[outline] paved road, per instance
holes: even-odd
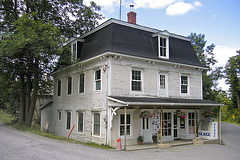
[[[176,147],[169,149],[154,149],[138,151],[127,151],[105,150],[86,146],[77,144],[73,144],[56,140],[49,139],[44,137],[42,137],[25,132],[21,132],[6,126],[0,125],[0,160],[68,160],[91,160],[126,159],[130,160],[151,159],[166,159],[173,160],[171,159],[180,160],[178,159],[191,160],[195,159],[198,160],[239,160],[240,158],[240,126],[232,124],[223,123],[222,130],[222,134],[226,145],[208,144],[201,146],[192,146],[194,145]]]

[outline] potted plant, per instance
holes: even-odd
[[[141,144],[143,143],[144,139],[144,137],[142,136],[140,136],[136,139],[138,140],[138,144],[142,145]]]
[[[152,135],[152,139],[154,143],[157,143],[157,135]]]

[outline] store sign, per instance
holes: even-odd
[[[199,132],[197,133],[201,136],[209,136],[210,138],[211,134],[212,133],[206,132]]]

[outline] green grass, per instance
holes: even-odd
[[[12,123],[15,119],[16,118],[11,116],[11,115],[4,111],[0,109],[0,122],[1,122],[6,125],[12,124]]]
[[[68,139],[65,137],[58,136],[54,134],[47,133],[40,130],[40,127],[37,123],[33,129],[32,129],[24,125],[14,124],[13,127],[18,130],[25,132],[30,132],[30,133],[45,137],[52,139],[58,140],[65,141],[70,143],[79,144],[85,145],[97,148],[106,149],[114,149],[113,147],[106,145],[102,145],[94,143],[86,143],[82,142],[72,139]],[[12,123],[15,119],[16,118],[12,117],[6,112],[0,109],[0,122],[7,125],[13,124]]]
[[[22,131],[27,132],[28,132],[41,136],[46,137],[52,139],[58,140],[65,141],[70,143],[79,144],[85,145],[97,148],[106,149],[114,149],[113,147],[106,145],[102,145],[94,143],[86,143],[82,142],[72,139],[68,139],[65,137],[57,136],[57,135],[44,132],[40,131],[40,127],[39,125],[35,125],[35,127],[36,128],[32,129],[26,126],[22,125],[15,124],[14,127],[15,128]]]

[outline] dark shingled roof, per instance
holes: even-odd
[[[125,103],[135,104],[137,103],[148,104],[146,103],[155,104],[153,103],[160,104],[168,104],[169,102],[169,106],[171,104],[181,104],[196,105],[205,105],[216,106],[220,106],[224,104],[220,104],[222,103],[207,100],[199,99],[188,99],[170,98],[163,98],[157,97],[159,98],[140,97],[126,97],[110,96],[111,99],[115,99],[115,100],[124,102]]]
[[[197,66],[202,67],[206,67],[199,62],[190,41],[185,40],[176,38],[170,36],[169,41],[169,59],[159,58],[158,53],[158,40],[157,36],[153,37],[153,35],[157,33],[157,30],[152,29],[151,31],[144,30],[121,24],[113,22],[98,30],[84,37],[84,43],[81,50],[81,54],[80,61],[86,60],[93,57],[100,55],[107,52],[112,52],[125,55],[134,56],[138,57],[177,63]]]

